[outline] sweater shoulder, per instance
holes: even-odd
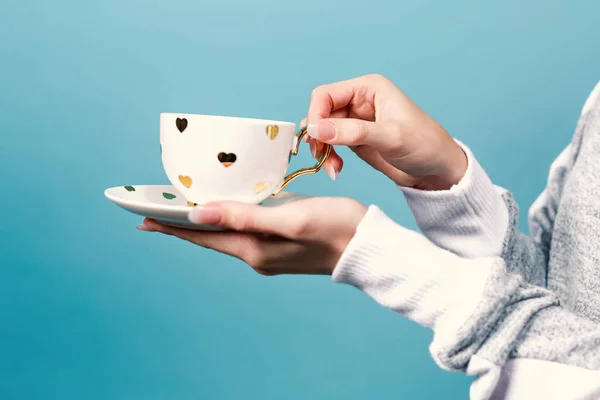
[[[582,109],[581,115],[583,116],[595,109],[600,109],[600,81],[599,81],[588,97]]]
[[[559,166],[565,166],[565,160],[570,159],[569,167],[572,167],[580,152],[584,141],[584,138],[590,134],[588,133],[590,125],[598,126],[600,119],[600,80],[592,90],[588,96],[583,106],[571,141],[567,147],[556,161],[554,162],[560,165],[552,165],[551,169],[555,169]]]

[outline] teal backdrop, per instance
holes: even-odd
[[[204,113],[299,121],[305,116],[311,89],[321,84],[375,72],[386,75],[474,151],[495,182],[512,190],[521,205],[521,227],[526,230],[526,210],[544,186],[548,167],[568,141],[585,98],[600,77],[600,3],[596,0],[419,1],[389,0],[220,1],[214,0],[0,0],[0,163],[2,174],[0,245],[0,399],[466,399],[470,378],[438,369],[427,352],[432,333],[381,307],[356,289],[331,283],[327,277],[261,277],[237,260],[169,238],[136,231],[139,218],[116,207],[102,196],[105,188],[118,185],[167,183],[159,158],[159,112]],[[403,225],[417,229],[402,196],[392,184],[342,149],[347,165],[336,183],[323,173],[294,182],[289,190],[316,195],[350,196],[368,204],[377,204]],[[291,166],[309,164],[308,149]]]

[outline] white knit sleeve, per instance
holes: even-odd
[[[520,275],[508,273],[503,259],[499,257],[463,258],[436,246],[424,237],[397,224],[376,207],[371,206],[333,272],[332,281],[355,286],[380,304],[434,331],[430,352],[437,364],[446,370],[458,370],[477,376],[472,388],[472,399],[532,399],[531,395],[546,389],[547,379],[560,386],[559,393],[567,399],[600,391],[600,326],[577,316],[562,308],[554,294],[549,290],[527,283]],[[513,359],[533,359],[541,361],[533,367]],[[549,373],[543,376],[535,374],[543,369]]]
[[[404,194],[420,229],[427,238],[437,245],[464,257],[480,257],[500,254],[509,223],[508,211],[501,194],[504,190],[494,186],[485,171],[478,162],[469,148],[462,143],[457,142],[463,149],[468,159],[468,166],[465,174],[461,181],[448,190],[438,191],[427,191],[404,187],[399,187]]]

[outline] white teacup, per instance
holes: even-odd
[[[213,201],[230,200],[258,204],[271,195],[278,193],[294,179],[299,176],[318,172],[329,155],[332,147],[327,145],[323,155],[314,167],[302,169],[286,176],[291,155],[296,155],[302,138],[306,133],[306,128],[296,133],[296,125],[290,122],[206,115],[163,113],[160,119],[160,140],[163,165],[169,180],[190,204],[202,204]]]

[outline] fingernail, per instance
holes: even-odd
[[[307,130],[308,136],[312,137],[313,138],[319,138],[318,125],[313,123],[307,126]]]
[[[307,127],[306,124],[307,124],[307,120],[306,118],[302,120],[299,125],[299,131],[301,131],[308,128]],[[302,140],[307,143],[308,143],[309,139],[309,135],[304,135],[304,136]]]
[[[330,163],[326,163],[324,166],[324,168],[329,177],[334,181],[336,180],[338,176],[338,172],[334,169],[332,164]]]
[[[300,122],[299,126],[299,130],[301,130],[306,127],[307,121],[307,119],[305,118]]]
[[[314,158],[316,158],[316,143],[313,141],[311,141],[310,144],[310,150],[313,157]]]
[[[188,213],[188,218],[191,222],[200,224],[217,225],[221,220],[222,214],[220,209],[211,207],[195,207]]]
[[[151,232],[155,232],[155,230],[143,224],[141,224],[136,227],[136,228],[141,231]]]
[[[325,121],[321,121],[320,123],[313,124],[309,124],[307,128],[308,135],[315,139],[319,139],[326,142],[332,140],[336,136],[335,127],[329,122]]]

